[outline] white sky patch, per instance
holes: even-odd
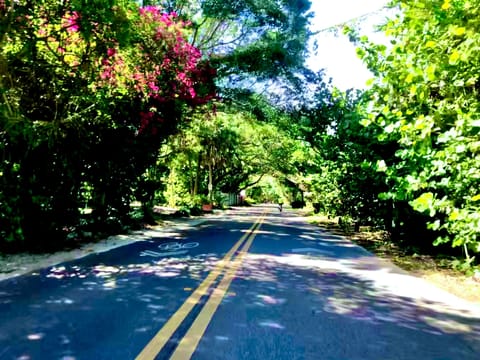
[[[360,59],[356,56],[355,47],[342,33],[336,34],[330,31],[322,31],[313,38],[318,44],[317,53],[307,60],[307,66],[315,71],[325,68],[326,76],[333,78],[333,85],[342,90],[352,88],[363,89],[367,87],[365,82],[373,76]],[[311,9],[315,15],[311,22],[311,30],[315,32],[335,26],[366,15],[369,15],[362,23],[361,32],[376,42],[386,43],[385,37],[381,34],[374,32],[374,26],[383,23],[387,16],[387,10],[379,11],[389,2],[385,0],[313,0]]]
[[[311,9],[315,14],[315,19],[312,23],[312,30],[316,31],[330,27],[376,11],[385,6],[389,2],[386,0],[312,0],[312,5]]]

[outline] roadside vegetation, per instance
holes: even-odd
[[[451,293],[456,295],[461,298],[480,304],[480,277],[472,276],[452,268],[452,264],[459,262],[459,259],[447,253],[420,252],[419,249],[403,243],[393,242],[390,239],[390,235],[384,231],[369,227],[361,227],[357,232],[351,224],[339,225],[336,219],[321,215],[316,215],[311,213],[306,213],[309,222],[318,226],[334,234],[341,235],[366,249],[372,253],[394,264],[409,273],[422,278]]]
[[[389,46],[372,43],[352,25],[340,25],[341,29],[358,47],[357,53],[374,75],[368,90],[340,92],[322,74],[305,69],[310,17],[308,0],[269,0],[260,2],[186,1],[69,0],[65,1],[0,1],[0,162],[0,251],[46,251],[73,245],[87,238],[126,231],[141,224],[154,224],[158,219],[154,206],[167,204],[180,210],[179,215],[200,214],[208,206],[223,207],[237,201],[287,203],[296,208],[309,207],[357,230],[367,227],[383,232],[381,247],[417,254],[418,264],[445,256],[435,267],[450,267],[470,275],[478,275],[480,244],[480,51],[480,0],[440,0],[392,1],[395,15],[380,27],[390,41]]]

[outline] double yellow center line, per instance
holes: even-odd
[[[199,302],[218,277],[224,273],[224,269],[227,268],[225,274],[219,284],[212,292],[210,296],[184,337],[183,337],[170,359],[183,360],[190,359],[199,343],[207,327],[228,289],[235,275],[251,245],[264,219],[264,213],[234,245],[209,274],[207,277],[170,318],[140,353],[135,360],[153,360],[157,356],[174,333],[192,310]],[[247,240],[233,261],[232,258],[244,242],[246,238]]]

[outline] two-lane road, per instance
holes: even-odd
[[[0,359],[189,359],[435,359],[480,359],[480,310],[388,265],[341,237],[327,233],[287,211],[281,213],[272,206],[230,211],[228,216],[212,219],[202,225],[173,236],[164,235],[39,271],[35,273],[0,282]]]

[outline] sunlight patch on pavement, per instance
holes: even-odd
[[[28,340],[35,341],[40,340],[46,335],[43,333],[36,333],[32,334],[29,334],[27,337]]]
[[[300,238],[303,239],[315,241],[318,239],[318,236],[314,237],[316,236],[312,236],[307,234],[305,235],[299,235]]]
[[[137,328],[133,331],[135,332],[139,332],[142,333],[150,331],[151,328],[149,327],[140,327],[142,328]]]
[[[264,321],[259,323],[259,325],[263,327],[267,327],[277,329],[285,329],[285,326],[282,325],[274,321]]]
[[[74,303],[74,301],[70,299],[66,298],[61,298],[63,299],[51,300],[47,300],[46,303],[49,304],[61,304],[70,305]]]
[[[148,308],[155,310],[160,310],[165,309],[165,306],[163,305],[148,304],[147,307]]]
[[[465,332],[465,333],[473,331],[472,327],[466,324],[460,323],[451,319],[447,320],[438,319],[428,316],[422,316],[421,318],[427,323],[431,326],[436,328],[446,333],[452,333]]]
[[[93,271],[97,277],[107,277],[120,272],[121,270],[120,268],[112,266],[98,265],[93,268]]]
[[[279,304],[283,304],[285,301],[285,299],[278,299],[268,295],[257,295],[258,299],[259,298],[266,304],[274,305]]]
[[[348,275],[359,280],[371,282],[374,287],[377,296],[387,296],[391,295],[412,298],[420,306],[431,308],[434,303],[437,311],[459,316],[480,319],[480,308],[438,288],[422,279],[413,276],[373,256],[368,256],[352,259],[326,259],[319,256],[314,257],[300,254],[286,254],[279,256],[260,254],[249,254],[248,259],[261,263],[267,261],[273,262],[307,270],[331,270]],[[257,270],[252,268],[249,276],[254,276]],[[265,272],[265,276],[272,276]]]
[[[215,335],[215,340],[222,341],[228,341],[230,340],[229,337],[225,336],[221,336],[217,335],[216,337]]]
[[[201,279],[204,273],[212,270],[217,264],[219,260],[215,254],[206,253],[194,256],[176,257],[162,258],[156,261],[141,263],[136,263],[117,266],[112,266],[104,264],[84,267],[76,266],[67,267],[61,266],[51,267],[45,277],[60,280],[67,278],[80,278],[82,279],[93,276],[101,280],[97,282],[87,280],[82,283],[85,289],[92,291],[98,289],[111,290],[127,286],[133,282],[125,275],[137,274],[145,276],[155,276],[161,278],[169,278],[182,276],[186,276],[192,279]]]
[[[116,285],[116,281],[117,280],[113,279],[109,281],[108,281],[103,284],[103,287],[106,288],[112,289],[116,288],[117,284]]]
[[[333,297],[329,297],[328,302],[325,306],[324,310],[328,312],[344,315],[350,314],[354,312],[361,307],[358,301],[351,299]]]

